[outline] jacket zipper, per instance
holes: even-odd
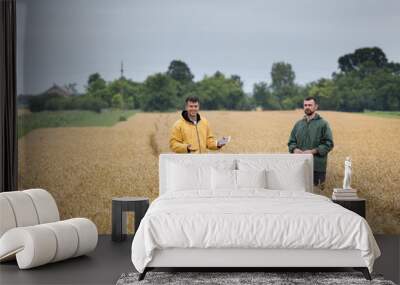
[[[197,137],[199,148],[200,153],[201,153],[201,149],[199,136],[198,132],[197,123],[195,125],[197,136]]]

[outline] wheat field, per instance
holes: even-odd
[[[111,198],[117,196],[146,196],[153,200],[158,196],[158,153],[169,152],[168,139],[171,126],[180,116],[178,112],[173,113],[139,113],[112,127],[74,127],[37,129],[19,139],[19,189],[35,188],[39,187],[49,190],[57,201],[62,219],[81,216],[91,218],[98,227],[99,233],[111,233]],[[343,176],[343,164],[346,156],[351,156],[353,164],[352,187],[358,189],[360,197],[367,197],[367,219],[375,233],[400,234],[400,120],[395,118],[384,118],[351,113],[320,111],[321,116],[328,120],[332,128],[335,145],[333,151],[329,154],[326,187],[322,195],[330,196],[333,187],[341,187]],[[271,111],[259,112],[213,111],[201,112],[209,121],[216,136],[231,135],[233,140],[221,151],[227,153],[287,153],[287,140],[293,125],[303,114],[301,109],[293,111]]]

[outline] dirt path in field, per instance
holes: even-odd
[[[126,121],[119,123],[112,127],[79,127],[38,129],[31,132],[19,140],[19,189],[39,187],[49,190],[56,199],[63,219],[80,216],[88,217],[96,223],[100,233],[111,233],[111,198],[115,196],[145,196],[155,199],[158,194],[158,153],[169,152],[168,141],[170,129],[175,120],[179,118],[179,113],[137,113]],[[368,209],[367,218],[374,231],[396,234],[400,234],[400,191],[398,187],[400,183],[400,119],[372,117],[360,114],[329,112],[320,112],[322,116],[328,120],[333,130],[335,147],[328,159],[327,192],[322,194],[329,196],[333,187],[341,187],[343,176],[343,162],[345,157],[349,155],[353,157],[353,187],[360,191],[360,196],[368,198]],[[232,135],[232,142],[222,151],[228,153],[268,153],[287,152],[287,140],[293,124],[302,116],[302,111],[247,112],[202,112],[208,119],[215,134],[219,137],[223,135]]]

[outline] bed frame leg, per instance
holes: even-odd
[[[148,268],[146,267],[143,272],[139,274],[138,281],[142,281],[145,277],[146,274],[148,270]]]
[[[366,280],[372,280],[371,276],[367,267],[357,267],[353,269],[356,269],[354,270],[360,271],[362,272]]]

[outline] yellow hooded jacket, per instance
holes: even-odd
[[[176,153],[189,153],[187,148],[190,143],[191,146],[190,153],[206,153],[207,149],[214,150],[220,149],[217,145],[217,141],[216,137],[212,133],[208,121],[203,117],[197,114],[197,124],[195,125],[189,118],[187,111],[182,111],[182,116],[173,126],[170,137],[169,144],[171,150]]]

